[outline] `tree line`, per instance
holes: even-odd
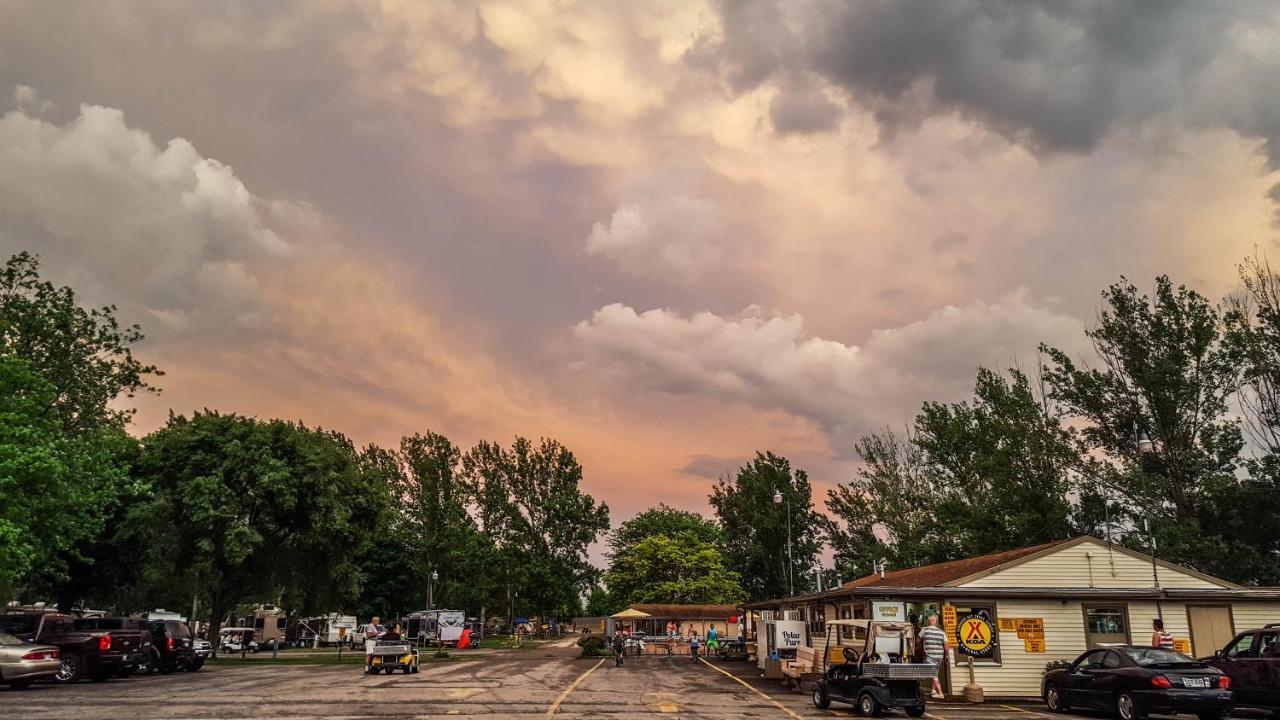
[[[608,508],[581,489],[582,469],[571,451],[553,439],[517,439],[509,446],[484,441],[465,452],[433,431],[406,437],[397,448],[357,447],[342,434],[293,422],[208,411],[170,416],[164,426],[140,438],[127,433],[133,412],[126,402],[137,394],[153,392],[161,371],[136,359],[131,348],[144,338],[139,326],[121,326],[114,307],[81,308],[72,290],[40,279],[37,258],[23,252],[9,259],[0,278],[0,598],[55,600],[61,608],[93,607],[133,613],[161,606],[186,609],[217,624],[248,603],[269,602],[303,614],[353,608],[363,617],[425,608],[429,594],[436,605],[498,615],[568,616],[580,611],[580,599],[599,574],[587,561],[587,547],[610,526]]]

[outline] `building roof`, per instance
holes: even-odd
[[[630,608],[647,614],[657,619],[707,619],[724,620],[739,613],[734,605],[701,604],[631,604]]]
[[[842,588],[852,588],[882,586],[911,588],[943,586],[999,567],[1075,541],[1061,540],[1039,545],[994,553],[953,561],[886,572],[883,577],[879,574],[869,575],[843,584]]]

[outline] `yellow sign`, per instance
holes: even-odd
[[[338,627],[338,636],[340,640],[345,639],[347,632],[347,628],[343,627]]]
[[[980,657],[985,657],[991,654],[994,649],[996,628],[989,619],[981,615],[968,615],[958,621],[956,636],[959,650],[964,654]]]
[[[1191,654],[1191,642],[1187,639],[1174,639],[1174,651],[1186,655]]]
[[[951,605],[944,605],[942,608],[942,623],[944,628],[949,634],[953,634],[957,623],[957,612],[955,606]]]
[[[1040,639],[1024,639],[1024,650],[1028,653],[1046,653],[1045,642],[1042,638]]]
[[[1017,620],[1012,618],[1001,618],[998,622],[1000,632],[1013,632],[1017,631]]]

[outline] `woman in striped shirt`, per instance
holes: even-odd
[[[1174,651],[1174,639],[1172,634],[1165,631],[1163,620],[1159,618],[1153,620],[1153,627],[1152,646],[1158,648],[1169,651]]]

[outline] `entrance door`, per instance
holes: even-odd
[[[1199,606],[1193,605],[1187,607],[1193,650],[1193,656],[1198,658],[1211,657],[1218,650],[1223,649],[1234,636],[1234,631],[1230,606]]]
[[[1106,645],[1120,645],[1129,643],[1129,635],[1127,617],[1127,608],[1123,605],[1113,605],[1100,606],[1084,606],[1084,613],[1087,648],[1091,649]]]

